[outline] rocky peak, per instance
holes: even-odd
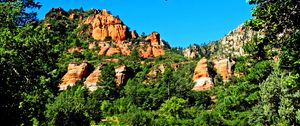
[[[54,16],[58,16],[56,14],[64,15],[65,16],[69,16],[69,15],[64,9],[60,8],[51,8],[49,12],[46,13],[45,18],[53,17]]]
[[[192,59],[197,58],[200,54],[199,55],[199,50],[197,46],[196,45],[192,45],[194,46],[191,46],[187,48],[184,49],[183,52],[184,57],[186,57],[190,59]]]
[[[165,54],[164,48],[164,44],[161,42],[160,38],[160,34],[157,32],[153,32],[145,38],[145,41],[151,42],[149,43],[140,45],[143,47],[139,49],[139,52],[142,58],[147,58],[155,56],[154,57],[160,56]]]
[[[236,57],[245,55],[245,53],[243,47],[247,42],[251,41],[252,37],[256,34],[258,33],[252,30],[248,27],[243,24],[242,24],[235,29],[227,34],[226,36],[219,40],[219,43],[221,47],[220,54],[221,54],[232,57]]]
[[[160,40],[161,42],[160,38],[160,34],[157,32],[152,32],[151,34],[150,32],[150,36],[149,34],[145,39],[146,41],[150,41],[152,46],[159,45],[160,45]]]
[[[110,36],[114,41],[123,41],[127,39],[128,38],[130,38],[129,29],[119,18],[114,16],[106,10],[104,9],[99,13],[97,13],[88,17],[85,21],[84,24],[88,24],[91,25],[89,32],[93,35],[92,36],[95,40],[99,40],[103,41],[106,37]]]

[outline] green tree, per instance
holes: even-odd
[[[45,114],[48,120],[48,125],[59,125],[57,126],[73,125],[77,126],[88,125],[90,120],[89,121],[89,117],[88,113],[90,109],[96,109],[92,107],[90,108],[87,104],[88,91],[80,86],[76,86],[78,87],[72,87],[65,91],[64,91],[57,96],[53,102],[47,104],[47,109],[45,112]]]
[[[299,48],[300,46],[299,41],[299,37],[300,31],[299,33],[300,26],[299,24],[300,14],[299,10],[300,4],[298,0],[249,0],[249,4],[254,4],[258,5],[254,9],[252,15],[255,17],[245,23],[250,26],[255,30],[260,31],[262,34],[256,41],[257,50],[260,52],[261,58],[267,58],[271,56],[277,55],[275,50],[281,50],[280,53],[281,63],[280,67],[286,69],[291,70],[300,74],[300,70],[294,68],[299,68],[299,59],[300,53]]]
[[[179,118],[182,114],[183,116],[183,109],[188,106],[187,105],[188,101],[185,100],[181,98],[178,98],[174,96],[175,97],[172,97],[168,100],[164,101],[166,102],[162,104],[159,110],[160,111],[165,114],[173,116]]]

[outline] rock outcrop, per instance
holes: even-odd
[[[160,38],[160,34],[157,32],[152,32],[151,34],[150,32],[150,36],[149,34],[145,39],[146,41],[150,41],[151,42],[151,46],[160,45],[160,40],[161,42]]]
[[[211,89],[214,85],[212,81],[212,79],[209,75],[207,63],[207,59],[205,57],[203,58],[198,62],[196,67],[194,73],[193,79],[196,84],[194,86],[192,90],[198,91],[207,90]]]
[[[69,64],[67,73],[65,74],[61,80],[61,83],[59,85],[59,90],[63,90],[67,89],[68,86],[74,86],[76,83],[78,81],[85,77],[87,77],[89,74],[89,72],[92,67],[89,63],[85,62],[84,62],[79,65],[75,63],[73,63]]]
[[[234,62],[231,61],[227,58],[226,58],[219,60],[214,60],[213,62],[215,70],[216,68],[216,73],[222,76],[223,80],[224,81],[228,80],[232,75],[232,72],[231,67],[233,66]]]
[[[119,18],[114,16],[106,10],[104,8],[101,12],[94,15],[90,16],[85,20],[84,24],[89,24],[91,25],[90,30],[89,30],[95,40],[103,40],[107,37],[110,36],[112,40],[117,41],[123,41],[130,37],[130,34],[129,29]]]
[[[73,53],[78,52],[76,53],[81,53],[83,49],[80,47],[74,47],[69,49],[68,48],[68,53]]]
[[[99,67],[95,67],[97,68],[89,75],[84,83],[84,84],[86,87],[87,88],[91,91],[93,91],[97,90],[99,86],[97,85],[99,78],[101,74],[101,69],[100,71],[101,66],[97,66]]]
[[[92,73],[91,71],[92,65],[91,65],[86,62],[84,62],[79,65],[78,65],[75,63],[73,63],[69,64],[68,70],[66,74],[64,75],[60,84],[59,85],[59,89],[62,90],[66,90],[68,86],[74,86],[76,83],[77,82],[81,80],[85,77],[87,77],[85,81],[84,82],[84,86],[86,86],[90,91],[94,91],[98,89],[102,85],[97,85],[101,76],[101,68],[106,66],[101,65],[96,67]],[[125,65],[121,65],[117,67],[115,67],[116,76],[115,74],[115,79],[116,87],[120,87],[124,85],[129,77],[130,77],[130,69]]]
[[[183,54],[185,58],[186,57],[190,59],[193,59],[198,57],[199,55],[196,51],[191,48],[187,48],[183,50]]]
[[[120,53],[120,49],[118,48],[109,48],[107,51],[106,55],[109,56],[113,55],[114,54]]]
[[[247,42],[251,41],[251,40],[255,34],[257,34],[258,33],[252,30],[248,27],[243,24],[239,26],[234,30],[230,32],[224,37],[220,40],[219,39],[220,43],[219,43],[222,49],[220,53],[221,54],[233,57],[236,57],[245,55],[245,53],[243,47]]]
[[[154,56],[155,57],[160,56],[165,54],[164,45],[161,41],[160,38],[160,34],[156,32],[152,32],[152,33],[144,39],[149,42],[151,43],[143,44],[145,43],[140,44],[140,46],[143,46],[139,49],[139,53],[142,58],[149,58]]]
[[[120,66],[116,68],[115,67],[116,79],[116,86],[119,87],[123,86],[125,82],[128,78],[129,74],[128,76],[128,72],[129,72],[127,67],[126,65],[122,65]]]

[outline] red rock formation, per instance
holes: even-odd
[[[192,90],[200,91],[204,90],[208,90],[212,88],[214,86],[212,80],[209,76],[207,64],[207,60],[205,57],[203,58],[198,62],[196,67],[194,73],[193,79],[196,83]]]
[[[106,55],[109,56],[113,55],[114,54],[120,53],[120,49],[118,48],[109,48],[107,51]]]
[[[116,79],[116,83],[117,87],[122,87],[120,86],[124,85],[125,81],[126,80],[128,76],[127,71],[128,73],[127,68],[125,65],[122,65],[120,66],[116,68],[115,67]]]
[[[152,46],[156,45],[160,45],[160,34],[157,32],[152,32],[150,35],[145,38],[146,41],[150,41]]]
[[[231,77],[232,73],[231,69],[232,65],[232,63],[228,60],[230,59],[226,58],[224,59],[219,60],[215,60],[213,61],[214,65],[215,70],[216,68],[216,73],[222,76],[223,80],[225,81],[229,79]]]
[[[123,41],[130,37],[128,36],[129,30],[127,26],[117,17],[115,17],[108,12],[108,11],[104,9],[99,13],[95,15],[88,17],[84,23],[85,24],[90,24],[91,26],[89,31],[91,32],[93,38],[97,40],[103,40],[108,36],[112,37],[112,40],[119,41]]]
[[[128,46],[130,45],[128,44],[117,44],[117,46],[123,55],[127,56],[131,54],[131,51]]]
[[[152,52],[154,57],[160,56],[165,54],[165,52],[163,48],[163,46],[159,45],[155,46],[152,47]]]
[[[98,86],[97,83],[99,79],[101,72],[100,70],[101,66],[99,66],[89,75],[84,83],[84,84],[90,91],[94,91],[97,90]]]
[[[76,52],[81,53],[82,52],[82,48],[80,47],[74,47],[69,49],[68,48],[68,53],[72,53]]]
[[[100,49],[101,50],[97,53],[100,55],[102,55],[106,54],[107,51],[110,47],[110,45],[106,43],[99,43],[98,45]]]
[[[81,80],[83,77],[87,77],[89,73],[89,68],[90,70],[91,66],[89,63],[85,62],[84,62],[79,65],[75,63],[73,63],[69,64],[67,73],[64,75],[61,81],[61,82],[58,87],[59,87],[60,90],[64,90],[67,89],[68,86],[73,86],[75,85],[77,81]]]
[[[150,47],[145,48],[147,49],[145,50],[142,48],[139,49],[139,53],[142,58],[148,58],[153,57],[152,48],[153,47],[148,46]]]

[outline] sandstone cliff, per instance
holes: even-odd
[[[91,68],[93,67],[89,64],[90,63],[84,62],[78,65],[77,63],[72,63],[68,65],[68,70],[66,74],[65,74],[61,80],[61,84],[60,82],[59,87],[60,90],[64,90],[67,89],[68,86],[74,86],[76,83],[77,82],[83,78],[88,76]]]
[[[130,34],[129,29],[119,18],[114,16],[106,10],[104,8],[102,11],[96,14],[90,16],[85,20],[84,24],[86,24],[91,25],[89,31],[92,35],[92,37],[96,40],[103,40],[107,37],[109,36],[115,41],[123,41],[129,38]]]
[[[205,57],[203,58],[198,62],[196,67],[194,73],[193,79],[196,84],[194,86],[192,90],[200,91],[204,90],[208,90],[212,88],[213,88],[214,84],[213,85],[212,79],[209,75],[209,73],[207,64],[207,60]]]
[[[87,77],[85,81],[84,82],[84,86],[88,88],[90,91],[94,91],[98,89],[102,85],[97,85],[101,76],[101,68],[106,66],[100,65],[98,66],[91,72],[92,65],[86,62],[84,62],[79,65],[78,65],[75,63],[73,63],[69,64],[69,66],[67,72],[63,77],[60,84],[58,86],[60,90],[66,90],[68,86],[75,86],[77,81],[83,80],[84,77]],[[120,87],[124,85],[130,75],[130,72],[127,66],[125,65],[120,65],[115,68],[116,76],[115,74],[115,79],[116,87]]]

